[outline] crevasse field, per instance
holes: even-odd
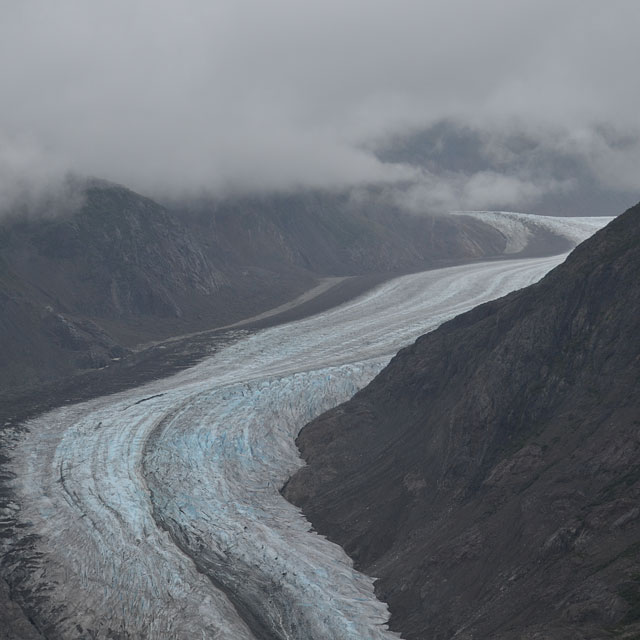
[[[312,532],[300,511],[280,497],[279,488],[302,463],[293,440],[307,421],[353,395],[377,374],[398,349],[452,317],[479,304],[535,282],[566,257],[501,260],[430,271],[398,278],[344,305],[305,320],[249,334],[235,332],[228,345],[198,365],[175,376],[128,391],[55,410],[28,423],[29,432],[7,434],[16,500],[4,515],[19,520],[23,535],[35,534],[25,582],[39,596],[38,620],[62,638],[168,638],[377,639],[399,637],[387,629],[388,610],[373,594],[373,579],[356,572],[341,548]],[[537,221],[523,214],[477,213],[508,236],[508,251],[520,250]],[[609,221],[603,218],[544,218],[544,225],[575,242],[585,238]],[[14,541],[5,539],[3,553],[11,550]]]

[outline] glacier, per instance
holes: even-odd
[[[610,221],[611,217],[575,217],[545,216],[514,212],[494,211],[457,211],[452,213],[456,215],[463,215],[473,217],[493,226],[505,236],[506,242],[505,254],[516,254],[525,249],[531,238],[538,232],[543,231],[563,238],[571,244],[576,245]]]
[[[387,628],[388,610],[374,595],[372,578],[357,572],[342,549],[313,532],[299,510],[282,498],[278,490],[301,464],[294,438],[307,421],[352,396],[381,370],[397,350],[461,312],[536,281],[565,258],[561,257],[499,260],[428,271],[397,278],[344,305],[306,319],[256,332],[237,331],[224,348],[187,371],[134,389],[50,411],[5,434],[4,448],[9,450],[14,500],[2,515],[18,523],[15,536],[3,539],[3,577],[30,595],[30,614],[39,627],[61,638],[176,638],[379,639],[400,637]],[[544,222],[574,241],[587,237],[610,219],[561,219]],[[522,214],[491,214],[494,223],[511,239],[510,250],[522,243]]]

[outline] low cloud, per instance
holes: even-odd
[[[637,111],[640,89],[635,79],[640,43],[635,32],[640,19],[640,5],[634,0],[619,0],[614,6],[591,0],[507,2],[503,0],[432,0],[329,1],[302,5],[294,0],[223,0],[213,3],[204,0],[89,3],[82,0],[4,2],[0,34],[0,73],[4,90],[0,124],[0,207],[30,196],[67,171],[103,177],[153,195],[240,192],[385,183],[412,184],[413,198],[439,207],[482,208],[497,199],[517,207],[537,199],[542,191],[563,192],[570,178],[549,176],[533,161],[549,155],[579,157],[595,179],[614,189],[636,189],[640,150]],[[445,120],[477,132],[491,161],[473,173],[429,168],[403,158],[385,159],[376,151],[391,140],[415,135]],[[527,151],[532,167],[511,167],[523,162],[519,149],[502,142],[520,137],[539,146],[539,153]]]
[[[32,139],[12,139],[8,137],[0,137],[0,218],[10,215],[32,218],[57,215],[62,212],[74,210],[81,206],[83,201],[82,190],[77,188],[76,180],[69,174],[64,163],[57,158],[51,157]]]
[[[544,195],[565,193],[573,187],[571,181],[557,181],[553,180],[535,181],[523,177],[511,176],[491,171],[480,171],[471,175],[449,173],[436,175],[424,171],[419,180],[389,187],[381,191],[383,198],[391,204],[417,214],[428,213],[445,213],[453,211],[484,210],[530,210],[537,200]]]

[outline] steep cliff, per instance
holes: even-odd
[[[377,592],[390,605],[393,626],[407,638],[570,638],[639,637],[640,610],[640,204],[578,247],[567,260],[539,283],[463,314],[399,352],[386,369],[351,401],[321,416],[302,430],[297,443],[307,463],[286,485],[284,495],[303,508],[317,530],[341,544],[362,570],[378,577]]]

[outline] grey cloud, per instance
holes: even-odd
[[[540,180],[532,180],[523,176],[507,175],[493,171],[478,171],[470,175],[459,173],[447,173],[435,175],[425,171],[421,179],[386,188],[382,192],[385,200],[392,204],[416,213],[445,213],[451,211],[486,210],[520,210],[524,206],[528,210],[540,197],[565,193],[574,186],[570,180],[560,181],[552,179]]]
[[[500,141],[520,135],[544,148],[583,158],[597,178],[613,188],[633,189],[637,180],[632,164],[639,159],[637,107],[640,88],[634,80],[640,47],[635,31],[640,18],[640,5],[634,0],[619,0],[614,5],[588,0],[549,1],[399,0],[301,2],[297,0],[209,0],[89,3],[83,0],[24,0],[19,3],[3,1],[0,28],[0,72],[4,100],[0,117],[0,188],[6,203],[19,182],[44,184],[68,170],[107,178],[150,193],[210,192],[344,186],[380,182],[410,184],[434,191],[430,201],[470,203],[469,208],[480,208],[498,194],[515,205],[534,200],[543,190],[563,191],[567,182],[530,169],[509,170],[509,163],[519,162],[518,151]],[[479,154],[493,155],[489,166],[454,176],[444,171],[428,176],[405,159],[387,159],[375,151],[391,140],[433,127],[444,119],[477,132],[482,142]],[[602,131],[618,131],[615,145]]]
[[[74,210],[80,206],[83,200],[82,191],[78,189],[75,179],[71,177],[64,164],[57,158],[48,157],[35,140],[24,138],[18,139],[0,136],[0,218],[10,213],[31,217],[46,215],[55,215],[60,212]]]

